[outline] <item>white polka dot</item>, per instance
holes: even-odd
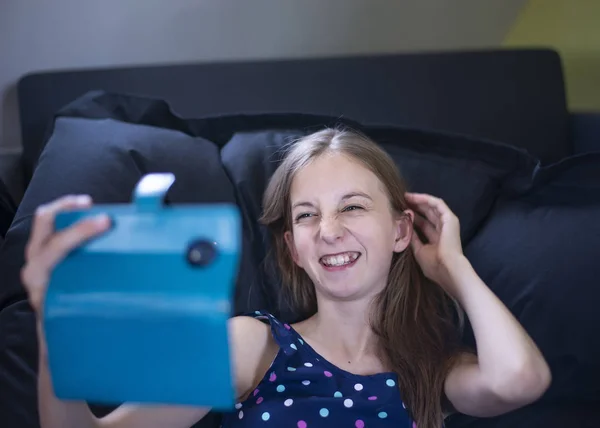
[[[240,411],[238,415],[239,419],[242,419],[244,415],[243,411]]]
[[[270,415],[269,412],[264,412],[262,415],[262,416],[263,421],[267,421],[270,419]]]
[[[295,344],[291,344],[290,347],[295,350],[297,350],[297,348]]]
[[[290,407],[293,403],[293,400],[292,399],[289,399],[285,400],[284,404],[286,407]]]
[[[344,406],[348,408],[351,408],[353,405],[353,401],[351,399],[348,399],[344,400]]]
[[[388,379],[386,382],[387,386],[391,387],[395,386],[395,381],[391,379]]]
[[[241,403],[237,403],[236,405],[235,403],[235,408],[239,410],[242,406],[242,405]]]
[[[354,389],[357,391],[361,391],[363,389],[363,385],[359,383],[358,383],[354,385]]]
[[[301,382],[303,383],[302,384],[306,386],[310,385],[310,381],[309,380],[305,380]]]
[[[313,364],[309,362],[307,362],[303,364],[305,365],[303,366],[309,367],[313,367]]]
[[[300,344],[304,345],[304,341],[303,340],[299,338],[298,340],[300,343]]]

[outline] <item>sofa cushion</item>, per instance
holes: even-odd
[[[600,336],[596,333],[600,322],[598,307],[600,297],[600,153],[573,157],[538,171],[532,189],[518,197],[505,196],[499,199],[485,224],[465,249],[466,254],[481,277],[515,315],[543,352],[553,372],[553,382],[545,397],[546,400],[600,400]]]
[[[169,115],[158,115],[142,124],[141,116],[127,115],[126,106],[115,110],[121,116],[116,120],[112,111],[106,110],[104,114],[94,108],[94,116],[90,113],[92,102],[82,99],[67,107],[72,115],[61,114],[55,122],[52,133],[0,251],[0,272],[3,277],[0,288],[0,396],[8,398],[0,400],[0,414],[7,428],[27,428],[36,426],[36,386],[37,348],[34,317],[24,298],[25,294],[20,281],[20,271],[24,261],[24,248],[29,236],[32,216],[36,207],[65,194],[88,193],[98,203],[130,203],[134,188],[143,173],[172,171],[177,179],[167,195],[168,202],[177,203],[235,202],[235,194],[220,163],[218,147],[207,140],[189,135],[164,122],[169,119]],[[216,415],[212,415],[198,426],[215,426]],[[242,270],[248,278],[253,275],[251,266],[244,264]],[[95,406],[96,411],[101,413],[103,409]]]
[[[36,168],[34,177],[24,196],[0,253],[0,272],[5,272],[6,279],[0,288],[0,308],[15,295],[23,296],[19,276],[19,269],[23,262],[23,249],[29,233],[31,217],[37,206],[69,193],[88,193],[98,203],[130,203],[133,190],[139,179],[145,173],[170,171],[176,174],[176,181],[166,197],[173,202],[235,202],[234,192],[220,164],[218,147],[208,141],[163,127],[122,122],[111,118],[91,119],[76,117],[59,117],[55,122],[53,132]]]
[[[590,403],[574,401],[567,401],[560,403],[539,401],[498,417],[486,418],[477,418],[459,414],[452,415],[445,421],[444,428],[529,428],[533,427],[556,428],[592,428],[596,426],[600,416],[600,410],[597,403]]]
[[[0,397],[0,413],[3,427],[12,428],[22,427],[31,428],[39,426],[39,418],[37,406],[37,369],[38,355],[35,318],[27,301],[22,300],[13,303],[0,310]]]

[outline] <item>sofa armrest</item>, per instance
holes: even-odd
[[[600,152],[600,112],[595,113],[574,113],[570,115],[570,120],[571,136],[573,144],[574,152],[576,154],[591,152]]]

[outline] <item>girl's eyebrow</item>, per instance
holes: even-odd
[[[341,199],[343,201],[347,200],[353,197],[361,197],[369,200],[372,201],[372,198],[367,194],[363,192],[359,191],[354,191],[344,195]],[[314,204],[308,201],[301,201],[294,203],[292,206],[292,210],[298,207],[304,206],[305,207],[313,208]]]
[[[292,205],[292,209],[294,209],[301,206],[311,207],[315,207],[314,206],[311,202],[305,201],[299,201],[301,202],[297,202]]]
[[[342,198],[342,200],[346,200],[351,198],[354,197],[362,197],[368,199],[372,201],[372,198],[367,194],[363,192],[359,191],[355,191],[345,194]]]

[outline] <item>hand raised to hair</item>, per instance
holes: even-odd
[[[452,270],[459,260],[464,258],[460,236],[460,225],[459,220],[442,199],[427,194],[417,193],[406,193],[406,198],[409,205],[415,212],[414,225],[422,234],[428,242],[423,242],[416,233],[413,233],[411,244],[417,261],[426,277],[444,287],[449,293],[454,294],[454,290]]]

